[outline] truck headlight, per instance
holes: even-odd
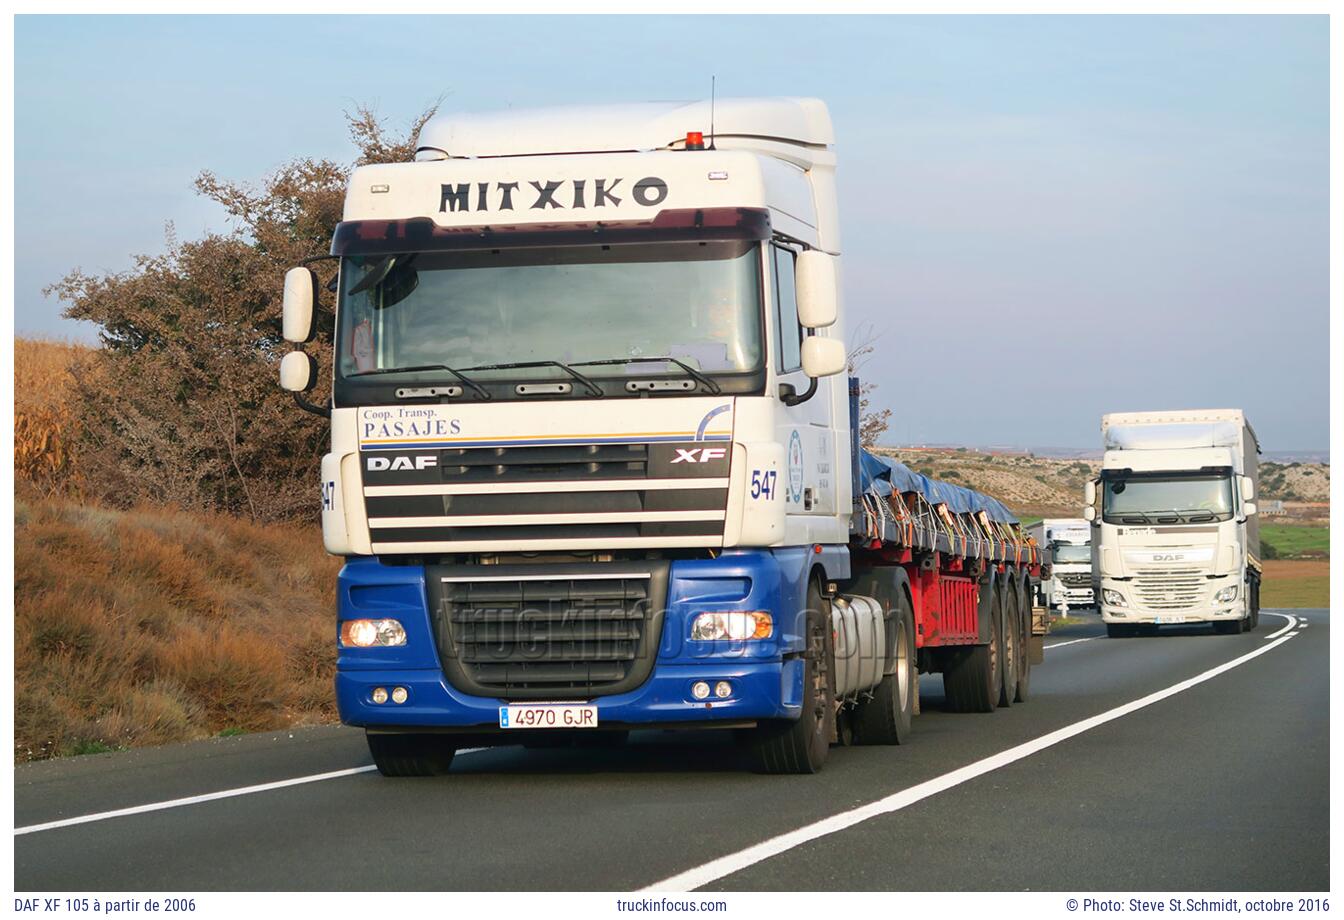
[[[407,637],[403,627],[398,621],[390,619],[356,619],[342,622],[340,629],[340,645],[357,648],[403,646],[407,644]]]
[[[1218,591],[1215,597],[1215,602],[1220,603],[1224,603],[1232,601],[1236,599],[1238,595],[1238,585],[1233,584]]]
[[[693,620],[691,638],[697,640],[715,640],[726,639],[737,640],[769,638],[773,632],[773,624],[771,614],[763,611],[726,611],[699,613]]]
[[[1107,605],[1117,607],[1127,607],[1127,603],[1124,597],[1120,592],[1109,589],[1103,589],[1103,600]]]

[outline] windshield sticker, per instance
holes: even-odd
[[[373,333],[371,323],[367,318],[353,327],[351,341],[351,354],[354,359],[358,372],[366,372],[374,369]]]

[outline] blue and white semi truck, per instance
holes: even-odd
[[[321,461],[324,545],[347,560],[339,576],[336,692],[342,721],[365,729],[378,769],[393,776],[443,772],[461,745],[572,737],[615,740],[638,728],[734,728],[766,772],[815,772],[833,742],[902,743],[918,705],[918,671],[941,671],[952,708],[983,711],[1024,699],[1043,624],[1029,603],[1042,560],[1002,504],[859,452],[846,367],[832,125],[819,99],[769,98],[436,116],[421,129],[415,162],[357,167],[331,247],[337,266],[331,404],[316,408],[301,395],[316,383],[317,363],[300,348],[281,361],[281,382],[303,406],[330,416],[331,450]],[[314,339],[318,274],[302,266],[285,277],[284,337],[299,345]]]

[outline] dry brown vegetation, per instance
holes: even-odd
[[[15,389],[15,476],[19,483],[38,494],[49,495],[58,492],[78,492],[82,481],[75,461],[80,432],[79,421],[71,395],[72,372],[88,363],[92,349],[70,342],[16,339],[14,345]]]
[[[262,730],[334,719],[332,687],[335,576],[340,563],[326,555],[314,526],[271,523],[265,527],[228,516],[154,508],[110,510],[59,498],[19,499],[16,503],[15,577],[15,736],[17,760],[203,737],[227,730]]]

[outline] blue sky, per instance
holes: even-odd
[[[181,239],[228,228],[221,210],[193,194],[192,179],[203,169],[232,179],[258,180],[292,156],[354,157],[341,112],[367,103],[399,126],[442,95],[444,111],[705,96],[713,72],[721,95],[815,95],[827,100],[837,129],[846,297],[851,331],[862,322],[880,330],[881,357],[863,370],[894,413],[890,441],[1089,447],[1097,445],[1099,416],[1112,410],[1235,406],[1247,409],[1266,450],[1324,449],[1328,443],[1328,23],[1326,17],[1117,17],[758,17],[177,17],[26,16],[15,20],[16,332],[93,340],[93,330],[59,318],[63,307],[40,291],[76,266],[90,272],[127,270],[136,254],[162,251],[168,222]],[[1003,396],[1013,386],[1041,388],[1030,408]]]

